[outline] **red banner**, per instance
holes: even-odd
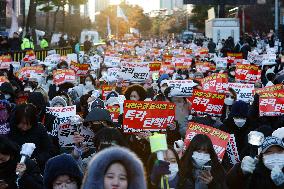
[[[125,101],[124,104],[124,109],[123,128],[125,133],[137,133],[145,131],[165,131],[168,125],[173,123],[175,118],[175,105],[172,103],[165,102],[161,102],[155,101],[157,102],[135,101]]]
[[[222,160],[225,153],[230,136],[231,135],[222,131],[209,126],[196,123],[190,121],[187,129],[185,138],[184,143],[184,144],[187,149],[189,145],[194,136],[198,134],[203,134],[208,136],[211,140],[213,144],[214,149],[219,159]]]
[[[89,69],[90,65],[88,64],[83,64],[77,63],[72,61],[70,67],[71,69],[75,71],[76,76],[84,76],[88,74]]]
[[[224,103],[224,99],[226,98],[226,95],[215,92],[211,92],[199,90],[194,90],[193,93],[193,95],[191,99],[192,101],[192,113],[196,113],[199,115],[203,115],[220,116],[222,115],[222,111]]]
[[[104,85],[103,87],[102,85],[102,100],[106,100],[107,95],[112,91],[115,90],[115,86]]]
[[[203,90],[208,91],[214,92],[219,91],[225,91],[227,90],[228,82],[228,78],[227,74],[213,74],[213,75],[206,77],[203,79],[202,80],[202,84]]]
[[[259,110],[260,116],[279,116],[284,114],[284,90],[280,90],[282,91],[270,92],[264,92],[260,94],[259,101]]]
[[[243,54],[241,53],[228,52],[227,55],[229,57],[234,57],[236,59],[243,59]]]
[[[205,73],[210,70],[211,70],[211,67],[209,62],[198,62],[194,65],[196,65],[196,69],[198,73],[199,72]]]
[[[53,81],[55,85],[59,85],[64,83],[67,82],[74,82],[76,78],[74,70],[65,69],[63,70],[59,69],[61,70],[54,70],[53,73]]]
[[[235,75],[236,80],[241,82],[256,83],[254,82],[259,81],[261,72],[258,67],[257,65],[238,64],[237,64],[236,66]]]
[[[118,121],[118,120],[120,113],[120,107],[117,105],[113,106],[107,106],[106,109],[109,110],[111,117],[112,121],[117,123]]]
[[[151,71],[159,71],[161,68],[162,63],[160,62],[153,62],[149,63],[150,72]]]
[[[254,95],[255,93],[259,94],[265,92],[275,92],[281,90],[283,90],[284,88],[283,89],[283,84],[278,84],[276,85],[275,85],[267,87],[261,88],[254,90]]]
[[[21,68],[18,74],[18,77],[20,80],[24,80],[25,78],[29,78],[32,74],[36,74],[40,75],[44,74],[44,71],[42,66],[27,66],[29,67],[25,67]]]

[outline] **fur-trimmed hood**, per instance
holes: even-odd
[[[89,189],[93,188],[98,189],[104,189],[104,177],[106,170],[112,162],[119,161],[123,164],[126,169],[127,173],[128,183],[128,189],[147,189],[146,183],[143,165],[142,163],[134,153],[129,150],[125,148],[119,147],[110,147],[103,150],[94,156],[94,157],[89,164],[87,173],[84,179],[82,189]]]

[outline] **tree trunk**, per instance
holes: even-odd
[[[31,29],[35,29],[36,25],[36,12],[37,4],[36,0],[30,0],[29,10],[27,19],[26,28],[26,32],[27,32]]]
[[[53,25],[53,30],[51,31],[55,32],[56,23],[57,17],[58,11],[59,13],[60,6],[57,6],[57,9],[55,13],[54,12]]]

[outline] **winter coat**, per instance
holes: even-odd
[[[27,168],[25,172],[19,180],[18,185],[19,183],[19,189],[43,189],[43,186],[42,177],[40,174],[40,170],[35,162],[29,159],[27,159],[25,163],[26,167]],[[4,164],[0,164],[0,180],[4,180],[8,185],[8,189],[17,189],[16,182],[17,178],[15,169],[16,171],[17,162],[20,162],[19,158],[15,159],[10,160]]]
[[[34,143],[36,147],[31,158],[35,158],[41,170],[43,171],[45,166],[46,161],[50,158],[51,158],[53,149],[53,145],[50,139],[44,126],[39,123],[37,125],[33,125],[28,131],[24,132],[20,131],[17,127],[13,121],[11,121],[11,131],[9,135],[9,138],[15,142],[20,146],[21,146],[25,143]]]
[[[239,163],[234,166],[227,175],[226,178],[226,182],[229,188],[230,189],[277,189],[284,188],[284,184],[278,187],[275,185],[270,177],[271,171],[265,167],[261,160],[256,166],[256,168],[253,173],[254,174],[250,174],[244,175],[241,169],[241,164]],[[282,173],[283,171],[284,169],[282,169]]]
[[[97,154],[95,156],[91,161],[89,165],[88,170],[84,179],[82,189],[89,189],[93,188],[98,189],[104,189],[104,177],[105,173],[112,162],[117,162],[117,161],[121,162],[127,171],[128,189],[146,189],[146,184],[143,166],[142,162],[138,158],[134,153],[129,150],[125,148],[119,147],[111,147],[101,151]]]

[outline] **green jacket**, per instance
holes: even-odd
[[[26,38],[23,38],[22,42],[21,47],[22,50],[33,49],[34,49],[34,45],[33,42]]]
[[[40,42],[40,45],[41,49],[45,49],[48,48],[49,44],[48,46],[48,43],[46,39],[42,39]]]

